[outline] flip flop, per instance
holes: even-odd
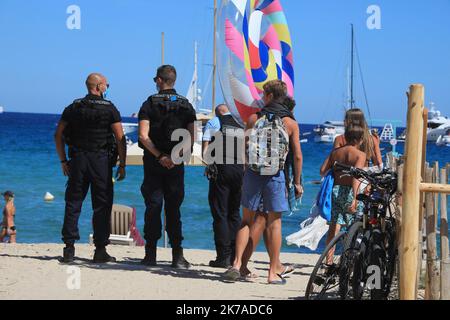
[[[245,280],[243,281],[253,282],[259,278],[260,277],[256,274],[254,273],[250,273],[244,276],[241,276],[241,279]]]
[[[287,265],[285,268],[285,269],[280,275],[280,277],[284,279],[287,278],[287,277],[295,272],[295,267],[291,265]]]
[[[227,280],[236,281],[241,277],[241,274],[239,270],[233,267],[227,270],[224,275]]]
[[[267,284],[271,285],[286,285],[287,283],[286,279],[282,278],[281,275],[277,275],[280,277],[280,280],[278,280],[272,281]]]

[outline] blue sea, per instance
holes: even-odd
[[[16,224],[18,228],[18,241],[24,243],[61,243],[60,234],[64,213],[64,197],[66,178],[62,175],[59,160],[54,149],[53,134],[60,116],[56,115],[9,113],[0,114],[0,191],[11,190],[16,193]],[[186,168],[186,196],[182,209],[182,218],[185,241],[184,247],[194,249],[214,249],[212,229],[212,220],[208,203],[208,181],[203,175],[203,168],[190,167]],[[302,145],[304,156],[304,178],[306,191],[301,210],[292,216],[283,217],[283,237],[298,231],[300,223],[309,216],[309,211],[319,188],[313,182],[320,179],[319,170],[321,164],[331,150],[331,145],[314,144],[312,135],[303,137],[311,141]],[[142,232],[144,217],[144,204],[140,191],[143,175],[143,167],[128,167],[126,180],[115,185],[115,202],[137,208],[137,226]],[[81,242],[87,244],[89,235],[92,231],[91,220],[91,204],[89,196],[85,202],[80,220]],[[441,165],[450,162],[450,148],[439,148],[431,143],[428,147],[428,162],[439,161]],[[309,253],[309,250],[290,247],[283,243],[283,252],[296,252]],[[45,192],[51,192],[56,198],[54,202],[46,203],[43,199]],[[303,133],[313,132],[314,125],[300,125]],[[135,122],[135,119],[123,119],[127,122]],[[402,152],[403,146],[399,144],[398,151]],[[384,146],[386,153],[391,146]],[[318,250],[323,250],[323,242]]]

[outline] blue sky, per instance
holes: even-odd
[[[154,92],[153,75],[160,62],[160,35],[163,30],[166,35],[166,62],[177,66],[179,73],[178,88],[181,94],[186,93],[193,70],[193,44],[196,39],[199,43],[201,88],[208,77],[212,60],[212,0],[95,0],[0,0],[0,104],[8,111],[50,113],[59,113],[74,99],[85,94],[84,79],[90,71],[99,71],[107,75],[111,84],[111,98],[126,117],[137,111],[146,97]],[[290,26],[294,46],[296,79],[297,119],[303,123],[315,123],[330,119],[342,119],[346,88],[346,71],[350,54],[350,23],[354,23],[358,48],[373,118],[386,118],[405,121],[406,115],[406,90],[410,84],[420,82],[425,84],[427,102],[433,101],[443,112],[450,113],[450,0],[419,1],[395,0],[282,0]],[[368,5],[377,4],[381,9],[382,30],[369,30],[366,26]],[[81,8],[81,30],[66,29],[67,7],[74,4]],[[359,75],[355,85],[357,104],[366,108]],[[209,89],[204,96],[206,102],[211,101]],[[222,94],[218,88],[219,101]]]

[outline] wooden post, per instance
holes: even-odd
[[[397,247],[400,252],[402,235],[403,226],[402,222],[403,202],[403,178],[404,166],[402,163],[397,169],[398,176],[397,205],[396,217],[397,237]],[[397,269],[399,274],[397,275],[399,279],[400,277],[400,269],[398,265],[397,264]],[[397,294],[400,295],[399,291]]]
[[[403,186],[403,206],[402,229],[400,255],[400,300],[417,300],[417,274],[419,242],[418,239],[420,203],[420,192],[419,187],[421,180],[422,159],[423,119],[425,92],[423,85],[418,84],[410,86],[410,91],[408,95],[408,112],[407,139],[405,149],[405,160]]]
[[[426,208],[426,221],[427,243],[427,266],[426,289],[426,298],[429,300],[440,300],[440,292],[439,270],[437,264],[437,242],[435,208],[435,199],[434,194],[430,193],[425,194]],[[426,181],[431,183],[434,179],[434,169],[430,168],[426,170]]]
[[[441,194],[441,253],[441,300],[450,300],[450,268],[449,245],[449,239],[448,237],[449,233],[449,229],[447,211],[447,195]],[[441,184],[446,184],[448,181],[447,169],[441,169]]]

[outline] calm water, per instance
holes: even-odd
[[[64,195],[66,179],[61,174],[59,160],[54,149],[53,133],[60,116],[54,115],[5,113],[0,115],[0,190],[12,189],[16,194],[16,203],[17,209],[16,222],[19,232],[18,241],[28,243],[59,243],[64,211]],[[207,249],[214,249],[212,229],[212,220],[207,200],[208,182],[203,175],[203,169],[189,167],[186,171],[186,198],[182,208],[182,217],[186,248]],[[311,141],[302,145],[304,156],[304,177],[306,189],[302,210],[294,215],[283,219],[283,233],[284,237],[298,230],[299,224],[309,215],[309,211],[319,187],[311,183],[320,178],[318,173],[320,165],[329,153],[331,146],[315,144]],[[139,229],[143,229],[144,204],[140,193],[143,171],[142,167],[129,167],[127,179],[115,186],[115,203],[136,207],[138,216],[137,221]],[[92,232],[91,221],[91,205],[89,197],[85,202],[80,220],[81,242],[88,243],[88,235]],[[439,148],[433,145],[428,146],[428,161],[450,162],[450,148]],[[51,203],[45,203],[42,198],[46,192],[51,192],[57,199]],[[310,252],[296,247],[289,247],[283,244],[283,252]],[[314,126],[308,125],[300,125],[303,133],[311,132]],[[403,146],[398,146],[401,153]],[[313,139],[313,135],[305,138]],[[132,122],[131,118],[125,120]]]

